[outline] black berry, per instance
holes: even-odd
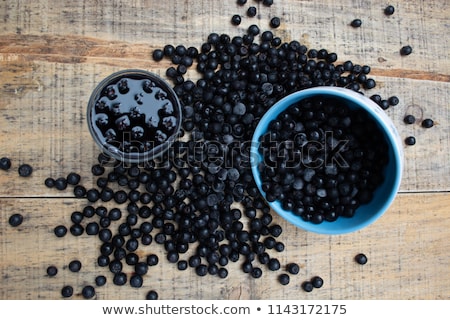
[[[6,170],[10,169],[11,165],[11,161],[10,159],[6,157],[2,157],[0,160],[0,169],[5,170]]]
[[[367,263],[368,260],[366,255],[362,253],[355,255],[355,261],[359,264],[363,265]]]
[[[240,24],[242,20],[240,15],[233,15],[231,19],[232,24],[237,26],[238,25]]]
[[[16,214],[12,214],[9,218],[9,223],[12,227],[16,227],[22,224],[23,220],[23,216],[21,214],[17,213]]]
[[[61,291],[61,295],[65,298],[68,298],[72,296],[73,294],[73,287],[71,286],[64,286]]]
[[[394,14],[395,10],[394,6],[390,5],[388,5],[384,10],[384,14],[389,16],[390,15]]]
[[[19,165],[18,172],[21,177],[27,177],[31,175],[33,171],[33,169],[30,165],[26,164]]]
[[[146,300],[158,300],[158,293],[156,291],[152,290],[150,290],[146,295]]]
[[[74,260],[69,263],[69,270],[73,272],[79,272],[81,269],[82,264],[81,263],[79,260]]]
[[[314,287],[311,281],[304,281],[302,284],[302,289],[306,292],[310,292],[312,291]]]
[[[403,56],[410,55],[412,52],[412,47],[408,45],[404,46],[400,49],[400,54]]]
[[[96,285],[100,287],[101,286],[105,285],[107,281],[107,278],[105,276],[101,275],[100,275],[96,277],[95,280]]]
[[[137,274],[135,274],[131,276],[130,281],[130,285],[133,287],[138,288],[142,287],[143,283],[143,279],[141,275]]]
[[[276,17],[273,17],[270,21],[270,26],[273,28],[278,28],[281,24],[280,18]]]
[[[432,119],[428,118],[424,119],[421,123],[421,126],[425,128],[430,128],[434,126],[434,121]]]
[[[410,145],[411,146],[416,144],[416,138],[413,136],[407,136],[409,137],[405,138],[405,143],[406,145]]]
[[[298,264],[296,263],[289,263],[287,266],[287,271],[291,274],[295,275],[299,273],[300,268]]]
[[[57,267],[55,266],[49,266],[46,271],[48,276],[51,277],[57,276],[56,275],[58,271]]]
[[[73,185],[77,185],[81,179],[79,174],[72,172],[70,173],[69,173],[66,179],[68,184]]]
[[[64,237],[67,233],[67,227],[63,226],[64,225],[59,225],[54,228],[54,234],[58,237]]]
[[[411,124],[415,123],[416,120],[414,116],[412,115],[406,115],[404,118],[404,123],[407,124]]]
[[[44,182],[45,186],[47,186],[49,188],[53,188],[55,185],[55,179],[54,179],[50,177],[48,178],[46,178]]]
[[[84,287],[83,286],[82,292],[82,296],[86,299],[90,299],[94,297],[95,295],[95,290],[93,286],[89,285],[88,285]]]
[[[314,288],[321,288],[323,285],[323,279],[321,277],[317,276],[316,276],[311,279],[311,282]]]
[[[279,275],[278,279],[280,284],[285,285],[289,284],[290,280],[290,278],[288,274],[282,273],[284,274]]]
[[[361,27],[362,23],[361,19],[355,19],[351,22],[351,26],[355,28],[357,28]]]
[[[257,12],[257,11],[256,7],[252,6],[250,7],[249,7],[247,11],[247,15],[250,17],[252,17],[256,16]]]

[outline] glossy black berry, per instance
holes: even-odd
[[[114,198],[115,202],[119,204],[125,203],[128,199],[128,195],[124,190],[120,190],[116,192],[115,191]]]
[[[247,10],[247,14],[249,17],[253,17],[256,16],[257,12],[257,11],[256,7],[252,6],[250,6]]]
[[[64,298],[68,298],[72,296],[73,294],[73,287],[71,286],[64,286],[61,290],[61,294]]]
[[[240,15],[236,15],[238,14],[234,15],[233,15],[231,19],[232,24],[237,26],[238,25],[240,24],[242,20]]]
[[[59,225],[54,228],[54,234],[58,237],[63,237],[67,234],[68,228],[63,225]]]
[[[311,279],[311,282],[314,288],[321,288],[323,285],[323,279],[321,277],[317,276],[316,276]]]
[[[71,234],[74,236],[81,236],[83,234],[84,230],[84,229],[83,225],[76,223],[72,225],[71,225],[69,229]]]
[[[95,284],[100,287],[101,286],[105,285],[107,281],[107,278],[105,276],[101,275],[100,275],[95,278]]]
[[[83,286],[82,292],[82,296],[86,299],[90,299],[94,297],[95,295],[95,290],[93,286],[89,285],[88,285],[84,287]]]
[[[150,290],[146,295],[146,300],[158,300],[158,293],[156,291],[152,290]]]
[[[97,189],[93,188],[91,189],[89,189],[86,193],[86,197],[88,200],[89,201],[93,203],[94,202],[98,201],[100,197],[100,193]]]
[[[363,265],[367,263],[368,260],[366,255],[362,253],[355,255],[355,261],[359,264]]]
[[[99,164],[97,164],[92,166],[91,171],[94,176],[100,176],[105,172],[105,168]]]
[[[278,28],[281,24],[280,18],[276,17],[273,17],[270,21],[270,26],[273,28]]]
[[[31,175],[33,171],[33,169],[30,165],[26,164],[19,165],[18,172],[21,177],[27,177]]]
[[[148,265],[150,266],[154,266],[158,264],[159,260],[158,256],[154,254],[151,254],[147,256],[147,260],[146,260]]]
[[[407,136],[409,137],[405,138],[405,144],[411,146],[416,144],[416,138],[413,136]]]
[[[54,179],[50,177],[48,178],[46,178],[44,182],[45,186],[49,188],[53,188],[55,185],[55,179]]]
[[[384,10],[384,14],[389,16],[390,15],[394,14],[395,10],[394,6],[390,5],[388,5]]]
[[[87,235],[97,235],[99,232],[100,228],[98,223],[94,221],[95,222],[89,222],[86,226],[85,230]]]
[[[269,270],[274,271],[279,270],[280,268],[280,263],[278,259],[274,258],[270,258],[269,263],[268,261],[268,266]]]
[[[287,271],[291,274],[295,275],[299,273],[300,268],[298,264],[296,263],[289,263],[287,266]]]
[[[74,172],[70,172],[72,173],[69,173],[66,179],[68,184],[73,185],[77,185],[80,181],[81,178],[80,175]]]
[[[409,45],[405,45],[407,46],[403,46],[400,50],[400,54],[403,56],[410,55],[412,52],[412,47]]]
[[[390,97],[389,97],[388,101],[390,105],[391,106],[395,106],[399,104],[399,98],[396,96],[392,96]]]
[[[135,274],[130,277],[130,285],[135,288],[139,288],[142,287],[143,283],[143,279],[142,276],[138,274]]]
[[[302,289],[306,292],[310,292],[312,291],[314,287],[311,281],[304,281],[302,284]]]
[[[0,160],[0,169],[5,170],[6,170],[10,169],[11,165],[11,161],[10,159],[6,157],[2,157]]]
[[[430,128],[434,126],[434,121],[432,119],[428,118],[424,119],[421,123],[421,126],[425,128]]]
[[[363,84],[366,89],[372,89],[376,87],[376,83],[374,79],[370,78],[368,79],[363,83],[365,84]]]
[[[113,283],[116,285],[121,286],[126,284],[128,280],[127,278],[127,274],[126,274],[122,272],[119,272],[115,274],[113,278]]]
[[[70,271],[75,272],[79,272],[81,269],[82,265],[80,261],[78,260],[74,260],[70,262],[68,266]]]
[[[361,19],[355,19],[351,22],[351,26],[355,28],[357,28],[361,27],[362,23]]]
[[[416,120],[414,116],[412,115],[406,115],[404,118],[404,123],[407,124],[411,124],[415,123]]]
[[[62,177],[55,179],[55,185],[54,183],[55,188],[61,191],[66,189],[68,184],[66,179]]]
[[[73,189],[73,193],[76,198],[82,198],[86,196],[87,191],[85,187],[80,185],[78,185]]]
[[[290,280],[290,278],[288,274],[284,273],[282,274],[280,274],[278,278],[280,284],[285,285],[289,284]]]
[[[152,56],[154,61],[160,61],[164,58],[164,54],[163,50],[159,49],[157,49],[153,51]]]
[[[21,214],[17,213],[15,214],[13,214],[10,216],[8,221],[9,223],[12,227],[16,227],[22,224],[23,220],[23,216]]]
[[[58,272],[58,270],[56,266],[49,266],[46,271],[48,276],[51,277],[55,277]]]
[[[198,265],[195,269],[195,273],[199,276],[204,276],[208,273],[208,269],[206,265],[202,264]]]

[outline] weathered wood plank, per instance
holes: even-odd
[[[283,222],[278,216],[274,216],[274,222],[281,224],[284,230],[282,235],[277,239],[285,244],[286,250],[281,253],[272,251],[271,255],[279,259],[283,267],[290,262],[298,262],[302,268],[298,276],[291,276],[291,283],[285,287],[277,283],[277,276],[285,270],[272,272],[262,265],[263,277],[255,280],[241,271],[242,259],[235,263],[228,263],[229,275],[225,280],[212,276],[198,277],[191,268],[182,272],[166,260],[164,250],[161,245],[140,246],[137,252],[141,258],[153,252],[160,256],[159,265],[149,268],[149,272],[144,278],[144,287],[139,289],[132,288],[128,285],[121,287],[114,285],[110,271],[96,264],[100,242],[97,237],[84,235],[77,237],[69,235],[63,238],[56,238],[51,231],[58,224],[70,225],[70,213],[83,207],[83,201],[63,199],[0,199],[0,238],[1,242],[0,253],[2,257],[0,264],[0,299],[59,299],[61,287],[66,284],[73,285],[79,299],[82,286],[94,283],[95,276],[102,274],[108,277],[107,286],[97,289],[97,299],[144,299],[146,291],[153,289],[158,291],[161,299],[446,299],[450,298],[449,255],[450,246],[446,232],[450,227],[450,220],[446,209],[450,204],[449,193],[432,193],[427,194],[403,194],[398,197],[391,208],[379,221],[359,232],[338,236],[329,236],[307,233]],[[302,282],[316,275],[321,276],[325,282],[324,287],[309,293],[303,292],[300,287]],[[21,212],[24,216],[24,223],[16,229],[6,223],[10,213]],[[83,265],[81,272],[76,274],[69,271],[66,265],[73,259],[80,259]],[[363,266],[356,264],[352,258],[361,251],[368,256],[369,262]],[[56,277],[50,279],[46,274],[46,268],[50,265],[58,266],[59,271]],[[132,268],[124,265],[129,277],[132,273]]]

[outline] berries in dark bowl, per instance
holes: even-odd
[[[157,75],[147,71],[130,69],[117,72],[104,79],[94,90],[89,101],[87,115],[89,129],[95,141],[101,148],[104,153],[122,162],[135,163],[143,163],[158,157],[166,151],[177,138],[181,127],[182,119],[181,106],[177,96],[171,87]]]

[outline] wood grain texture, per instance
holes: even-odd
[[[450,229],[450,219],[446,218],[450,197],[448,193],[434,194],[401,194],[386,214],[377,222],[364,230],[346,235],[330,236],[311,234],[287,224],[279,216],[274,216],[275,222],[283,226],[284,232],[277,240],[285,242],[286,250],[280,254],[272,250],[271,256],[278,258],[283,266],[290,262],[297,262],[301,268],[300,274],[291,277],[291,283],[286,286],[277,285],[277,278],[285,269],[273,272],[262,266],[263,276],[256,280],[241,271],[242,259],[228,265],[229,275],[225,280],[212,276],[198,277],[191,267],[184,271],[177,270],[176,265],[166,261],[164,248],[160,245],[140,246],[136,253],[143,258],[152,253],[160,255],[160,264],[149,268],[149,273],[144,276],[144,287],[137,289],[129,286],[117,287],[112,282],[112,275],[108,269],[100,267],[96,263],[101,243],[96,236],[83,235],[79,237],[69,235],[63,238],[55,238],[53,227],[62,224],[70,226],[70,213],[82,208],[86,200],[60,199],[39,200],[39,207],[34,199],[0,199],[0,219],[6,222],[10,213],[21,212],[24,216],[24,223],[15,229],[4,223],[0,226],[2,266],[0,277],[0,299],[58,299],[63,284],[73,285],[77,299],[83,286],[93,283],[95,276],[102,274],[108,278],[107,286],[97,289],[97,299],[143,299],[147,291],[153,289],[158,291],[161,299],[450,299],[450,280],[448,274],[450,244],[446,233],[441,231]],[[316,275],[321,276],[325,282],[324,288],[306,294],[300,287],[302,282]],[[80,259],[83,267],[79,273],[70,272],[66,267],[72,259]],[[362,266],[354,262],[353,257],[360,252],[367,254],[369,262]],[[46,274],[46,268],[51,265],[57,266],[59,271],[56,277],[50,279]],[[125,264],[124,269],[130,277],[134,269]],[[189,252],[182,257],[190,257]]]
[[[147,69],[162,76],[170,63],[165,60],[157,64],[151,58],[152,51],[167,44],[199,47],[211,32],[242,35],[250,24],[257,24],[266,31],[271,17],[278,16],[282,19],[281,27],[272,31],[284,41],[298,40],[310,48],[323,48],[338,53],[338,63],[348,60],[372,66],[371,74],[377,82],[377,88],[366,91],[367,96],[378,92],[384,97],[399,96],[400,104],[387,110],[402,137],[413,135],[418,139],[415,146],[405,148],[405,167],[400,194],[386,215],[374,225],[354,234],[330,237],[306,233],[278,220],[284,229],[282,237],[287,251],[277,254],[282,262],[297,261],[302,265],[302,272],[287,286],[274,285],[278,273],[265,272],[262,279],[255,280],[242,273],[239,262],[231,265],[229,278],[221,280],[195,276],[192,270],[181,272],[164,261],[152,268],[145,280],[145,288],[117,287],[110,283],[97,291],[97,299],[142,299],[146,289],[155,289],[165,299],[450,299],[449,244],[450,216],[447,208],[450,204],[450,45],[446,38],[450,31],[450,3],[439,0],[395,1],[396,14],[388,17],[383,14],[386,1],[350,0],[332,1],[285,0],[269,8],[256,3],[259,15],[253,19],[245,17],[246,6],[240,7],[233,1],[155,0],[87,1],[26,0],[0,2],[0,156],[9,156],[13,162],[11,170],[0,172],[0,299],[59,299],[62,284],[73,284],[77,293],[99,273],[109,273],[95,264],[99,240],[87,237],[55,239],[50,229],[57,223],[69,223],[70,213],[84,206],[83,200],[74,199],[70,188],[63,192],[47,189],[43,184],[46,177],[66,176],[71,171],[80,172],[86,188],[96,183],[89,172],[99,152],[90,136],[86,123],[86,108],[91,92],[103,78],[116,71],[129,68]],[[300,289],[301,282],[315,275],[321,275],[327,285],[309,295]],[[432,129],[422,129],[419,124],[405,125],[402,118],[407,114],[413,114],[419,119],[430,117],[437,122]],[[23,225],[14,230],[6,222],[12,212],[23,212],[25,219]],[[65,268],[70,259],[83,256],[82,273],[74,274]],[[33,175],[26,179],[18,177],[17,168],[22,163],[30,163],[34,169]],[[369,255],[369,263],[361,267],[351,260],[358,251]],[[44,271],[50,263],[61,268],[57,278],[48,278]],[[153,245],[138,253],[143,256],[153,251],[164,257],[164,249]],[[233,14],[243,15],[243,23],[238,27],[231,26],[230,19]],[[413,53],[405,58],[398,51],[406,44],[413,46]],[[363,20],[363,26],[357,29],[348,26],[355,17]],[[192,67],[186,76],[195,81],[199,76]]]

